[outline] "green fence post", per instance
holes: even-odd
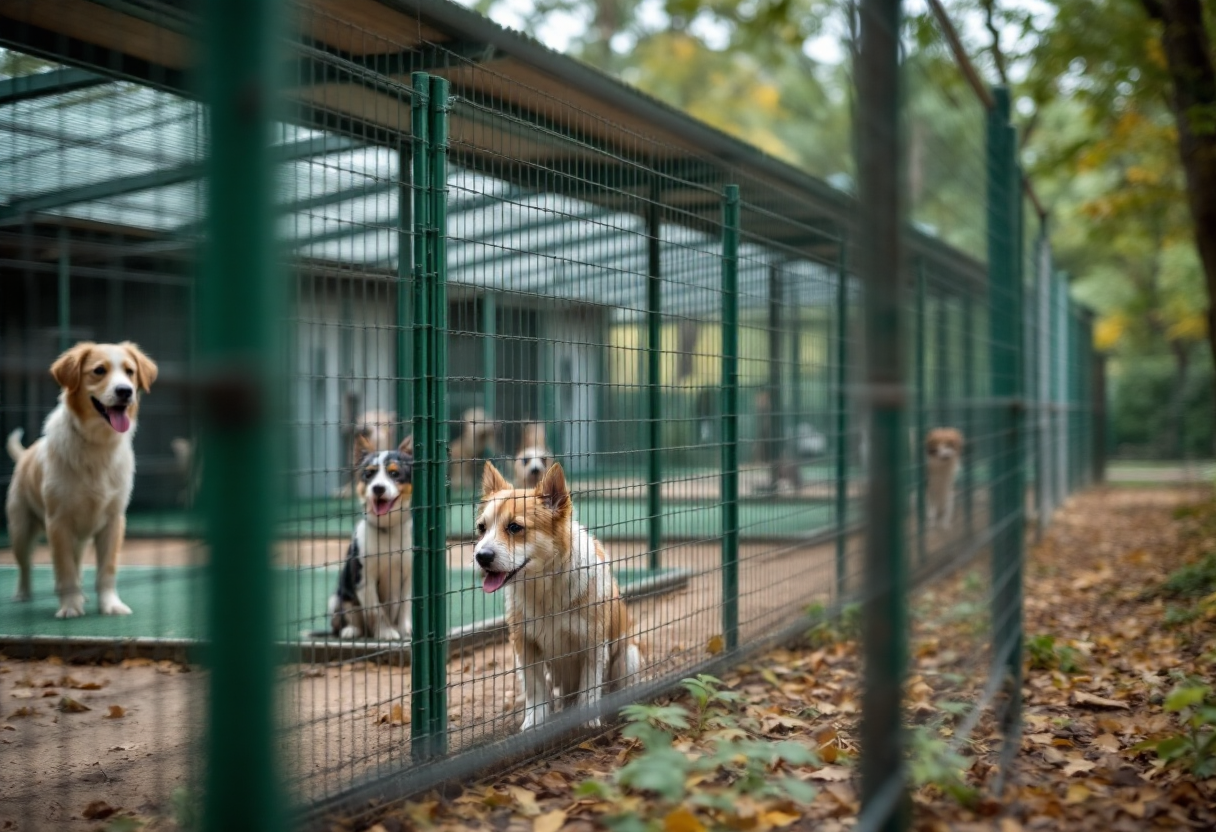
[[[902,696],[907,660],[906,572],[907,496],[907,437],[905,415],[908,404],[906,364],[907,275],[901,253],[905,219],[901,213],[900,130],[901,69],[899,64],[900,0],[860,0],[860,53],[854,71],[858,112],[856,168],[859,172],[857,266],[864,293],[866,386],[870,413],[870,447],[865,522],[866,526],[863,625],[864,681],[860,735],[862,814],[871,827],[892,832],[908,827],[910,809],[905,782]]]
[[[771,262],[768,267],[768,377],[767,381],[768,403],[768,436],[759,435],[760,443],[769,442],[763,453],[769,463],[770,486],[776,494],[785,441],[784,408],[781,386],[782,378],[781,357],[782,303],[783,291],[780,266]]]
[[[734,650],[738,645],[739,551],[738,485],[738,352],[739,330],[738,295],[738,257],[740,214],[740,198],[738,185],[726,185],[723,220],[722,297],[722,453],[721,457],[722,541],[722,623],[726,650]]]
[[[850,452],[849,431],[848,360],[849,320],[847,244],[842,240],[839,247],[837,270],[836,305],[835,313],[836,323],[836,417],[835,480],[835,517],[836,531],[835,554],[835,602],[842,603],[847,587],[847,541],[849,485],[849,458]]]
[[[412,164],[412,147],[408,140],[398,150],[398,254],[396,292],[396,409],[399,431],[398,441],[403,440],[410,431],[406,415],[412,413],[412,385],[411,374],[413,370],[411,326],[413,322],[412,286],[410,280],[413,259],[412,196],[411,168]]]
[[[432,505],[438,501],[430,483],[432,454],[431,417],[433,399],[430,395],[433,369],[429,265],[430,160],[429,121],[430,82],[427,73],[412,73],[411,132],[413,144],[413,226],[414,396],[413,422],[415,486],[412,503],[414,541],[412,587],[411,692],[411,753],[415,760],[425,760],[429,752],[431,641],[427,638],[431,616],[431,559]]]
[[[1017,260],[1018,246],[1016,236],[1019,225],[1015,209],[1019,204],[1015,132],[1009,124],[1010,100],[1008,89],[998,87],[993,89],[994,106],[988,115],[987,132],[988,172],[988,241],[990,300],[990,339],[992,391],[995,403],[994,466],[992,489],[993,522],[1000,530],[993,542],[993,585],[992,614],[994,641],[998,644],[993,671],[1005,677],[1007,701],[1000,719],[1005,736],[1001,759],[1007,764],[1016,750],[1020,721],[1021,657],[1021,598],[1024,495],[1021,437],[1022,400],[1021,349],[1021,285]]]
[[[991,460],[985,460],[980,450],[988,445],[977,435],[974,398],[976,393],[976,381],[975,352],[979,347],[975,342],[974,317],[977,313],[974,287],[969,283],[964,287],[961,302],[962,335],[963,345],[962,396],[963,400],[962,417],[962,428],[966,444],[964,461],[961,467],[963,511],[967,536],[974,532],[974,495],[977,478],[977,467],[983,461],[991,468]]]
[[[206,777],[203,829],[213,832],[283,829],[275,735],[276,629],[272,560],[274,521],[264,496],[280,488],[273,421],[279,405],[276,358],[283,281],[279,275],[274,210],[276,167],[271,153],[272,125],[279,98],[277,32],[280,4],[271,0],[209,0],[204,13],[203,100],[208,107],[209,142],[205,250],[198,296],[200,370],[205,392],[197,398],[208,470],[200,486],[209,555],[207,603],[209,684]]]
[[[926,283],[924,261],[917,257],[913,266],[915,281],[915,349],[915,407],[913,447],[920,448],[926,433],[926,354],[927,350],[926,301]],[[924,453],[919,451],[915,454],[916,498],[916,555],[918,564],[923,564],[926,557],[926,535],[927,507],[926,503],[927,469]]]
[[[433,530],[429,539],[431,567],[430,586],[429,650],[431,699],[428,731],[430,738],[429,756],[443,756],[447,749],[447,683],[446,674],[448,657],[447,572],[447,526],[449,499],[447,468],[448,453],[447,408],[447,341],[448,335],[446,222],[447,212],[447,181],[449,80],[432,76],[430,91],[430,186],[431,280],[432,362],[434,406],[429,415],[432,422],[431,489],[434,496],[431,501]]]
[[[662,456],[662,289],[659,204],[660,192],[657,173],[651,172],[650,200],[647,209],[648,260],[647,295],[647,442],[647,498],[649,567],[653,570],[659,568],[662,527]]]
[[[71,244],[69,230],[65,227],[60,227],[58,235],[58,261],[57,265],[58,291],[58,333],[59,349],[61,353],[67,350],[71,345],[70,285],[71,263]]]

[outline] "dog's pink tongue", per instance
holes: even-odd
[[[393,501],[385,500],[376,500],[374,503],[374,511],[377,516],[381,516],[388,513],[393,506]]]
[[[485,593],[491,593],[495,592],[505,584],[507,577],[507,573],[501,572],[489,572],[484,575],[483,589]]]
[[[126,408],[119,408],[111,407],[107,409],[108,421],[114,430],[120,433],[124,433],[128,431],[130,427],[130,419]]]

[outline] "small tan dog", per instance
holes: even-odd
[[[477,463],[483,459],[487,459],[496,453],[497,424],[489,420],[483,408],[470,408],[463,413],[461,434],[451,442],[449,455],[451,481],[454,488],[461,490],[475,487]]]
[[[79,581],[84,546],[92,539],[96,548],[98,608],[103,615],[126,615],[132,613],[116,593],[116,572],[125,530],[125,514],[134,481],[135,459],[131,443],[137,424],[140,391],[148,392],[157,377],[157,367],[134,343],[100,344],[81,342],[61,355],[51,367],[51,374],[62,390],[58,404],[44,422],[43,435],[28,448],[22,448],[20,428],[9,435],[6,448],[16,463],[6,502],[8,522],[20,575],[15,600],[24,601],[31,597],[31,554],[36,535],[45,529],[50,546],[59,601],[57,619],[83,616],[85,600]]]
[[[942,427],[928,431],[925,441],[927,484],[927,519],[930,528],[937,527],[948,529],[952,523],[954,507],[954,486],[960,465],[964,442],[962,433],[958,429]]]
[[[517,488],[536,488],[553,461],[553,456],[546,444],[544,425],[537,423],[532,423],[524,426],[514,464],[515,475],[514,483]]]
[[[483,571],[483,590],[489,594],[505,588],[508,628],[525,703],[524,731],[546,722],[552,710],[575,705],[590,705],[640,671],[640,651],[632,632],[628,614],[601,544],[574,518],[570,493],[560,463],[551,466],[535,489],[513,489],[490,461],[483,470],[483,501],[477,523],[478,538],[474,551],[475,564]]]

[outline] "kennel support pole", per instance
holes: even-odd
[[[835,474],[835,603],[840,604],[845,596],[847,576],[847,516],[849,492],[849,457],[850,451],[848,373],[849,350],[848,255],[847,244],[842,239],[838,251],[835,319],[836,361],[835,392],[836,417]]]
[[[966,534],[970,536],[974,530],[974,495],[977,470],[982,461],[991,466],[991,460],[986,460],[980,449],[986,447],[977,434],[977,423],[974,400],[976,388],[974,352],[975,347],[974,316],[976,312],[975,289],[969,282],[963,289],[961,301],[961,313],[963,352],[962,388],[963,406],[961,418],[965,444],[960,474],[963,510]]]
[[[396,374],[395,391],[396,417],[400,425],[397,440],[402,441],[411,431],[411,425],[407,420],[412,412],[412,377],[414,366],[412,351],[413,289],[411,278],[413,263],[413,207],[412,140],[405,140],[398,151],[398,250],[396,292]]]
[[[1016,167],[1016,134],[1010,123],[1010,97],[1007,89],[997,86],[993,91],[994,106],[988,112],[986,136],[988,163],[988,240],[991,379],[995,408],[993,440],[995,454],[991,492],[992,523],[999,531],[992,547],[994,657],[999,665],[992,670],[1004,678],[1006,698],[998,718],[1003,730],[1002,771],[1006,771],[1020,739],[1021,645],[1021,600],[1024,493],[1024,458],[1022,445],[1023,381],[1021,373],[1022,331],[1022,289],[1019,271],[1017,234],[1020,178]]]
[[[202,482],[202,503],[209,554],[207,599],[209,688],[203,828],[209,832],[267,832],[284,829],[275,736],[275,690],[278,662],[272,568],[274,519],[264,496],[287,485],[277,480],[279,440],[272,428],[280,394],[274,380],[281,375],[277,323],[282,317],[274,211],[276,166],[270,147],[279,94],[276,68],[284,65],[277,48],[280,4],[277,0],[207,0],[203,16],[203,101],[208,105],[209,153],[206,161],[207,191],[205,249],[198,295],[200,376],[202,388],[193,400],[199,409],[208,470]]]
[[[488,419],[501,423],[501,415],[497,413],[496,402],[497,368],[497,295],[488,289],[481,298],[481,317],[480,326],[482,337],[482,361],[484,377],[482,384],[482,402]],[[474,482],[475,490],[479,487],[479,483]],[[504,451],[500,447],[499,454]]]
[[[738,279],[738,259],[740,216],[740,196],[738,185],[726,185],[724,193],[722,244],[722,356],[721,363],[722,399],[721,494],[722,516],[722,624],[725,647],[728,651],[737,649],[739,634],[739,522],[738,405],[739,381],[738,362],[739,340]]]
[[[649,569],[659,569],[662,532],[662,282],[660,235],[661,230],[659,201],[661,194],[657,173],[651,172],[649,198],[646,212],[647,232],[647,484],[647,532]]]
[[[449,80],[433,75],[430,80],[430,199],[432,336],[434,404],[432,414],[432,441],[431,486],[434,496],[431,502],[433,530],[429,539],[430,578],[429,641],[429,679],[431,691],[428,756],[439,757],[447,753],[447,664],[448,660],[447,527],[449,500],[448,475],[447,384],[448,364],[447,357],[448,317],[447,294],[447,184]]]
[[[924,449],[924,440],[927,428],[926,420],[927,338],[926,281],[924,261],[918,257],[914,262],[915,320],[914,326],[915,336],[914,352],[915,368],[915,411],[913,440],[911,444],[915,461],[916,481],[915,485],[916,521],[916,561],[918,565],[923,564],[926,558],[926,526],[927,518],[926,491],[928,470]]]
[[[900,128],[901,71],[899,64],[900,0],[860,0],[860,53],[854,70],[858,108],[857,155],[858,186],[857,257],[858,274],[864,288],[866,392],[869,408],[871,442],[867,488],[863,624],[864,686],[862,696],[861,740],[862,822],[887,832],[906,829],[910,813],[905,783],[902,694],[907,659],[906,590],[907,449],[906,414],[908,395],[905,364],[907,279],[902,254],[903,218],[901,211]]]
[[[427,249],[430,202],[429,102],[430,92],[429,75],[415,72],[412,77],[411,118],[412,153],[413,249],[413,382],[414,490],[412,502],[414,543],[412,584],[411,697],[411,752],[415,760],[425,760],[429,755],[430,692],[431,688],[428,633],[429,625],[429,606],[433,597],[430,591],[430,563],[433,491],[430,486],[430,462],[432,458],[430,374],[433,368],[430,331],[430,280],[427,272],[429,261]]]

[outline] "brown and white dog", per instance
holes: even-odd
[[[461,434],[451,442],[449,459],[452,486],[459,490],[475,487],[477,463],[482,459],[487,459],[496,452],[497,424],[489,419],[483,408],[471,408],[463,412]]]
[[[483,570],[483,589],[487,594],[505,589],[508,628],[525,703],[522,731],[544,723],[560,707],[590,705],[640,671],[641,659],[628,614],[601,544],[574,517],[570,493],[560,464],[552,465],[534,489],[513,489],[490,461],[483,470],[483,500],[477,522],[478,539],[474,551],[475,564]]]
[[[964,441],[962,433],[958,429],[942,427],[929,431],[925,440],[927,487],[927,516],[929,527],[949,528],[952,522],[954,506],[954,485],[961,462]]]
[[[382,410],[371,410],[363,413],[358,417],[351,435],[353,452],[351,459],[352,477],[358,475],[356,470],[362,461],[364,455],[358,444],[359,436],[363,438],[371,447],[379,449],[389,449],[395,445],[394,436],[397,418],[395,413]],[[354,496],[355,492],[353,481],[348,479],[332,495],[338,499],[345,499]]]
[[[20,429],[11,432],[6,446],[16,465],[5,503],[14,553],[20,572],[15,601],[31,598],[31,554],[36,535],[45,529],[52,555],[59,606],[56,618],[74,618],[84,614],[85,598],[80,585],[81,560],[86,544],[92,539],[96,548],[98,608],[103,615],[126,615],[132,612],[120,599],[116,589],[116,572],[125,530],[125,513],[133,486],[135,465],[132,440],[137,425],[140,391],[148,392],[157,377],[157,366],[132,342],[101,344],[82,342],[63,353],[51,366],[51,374],[61,388],[59,403],[45,420],[42,437],[23,449]]]
[[[524,426],[514,464],[515,473],[514,482],[515,486],[521,488],[535,488],[539,483],[553,461],[553,454],[547,449],[544,425],[537,423],[531,423]]]

